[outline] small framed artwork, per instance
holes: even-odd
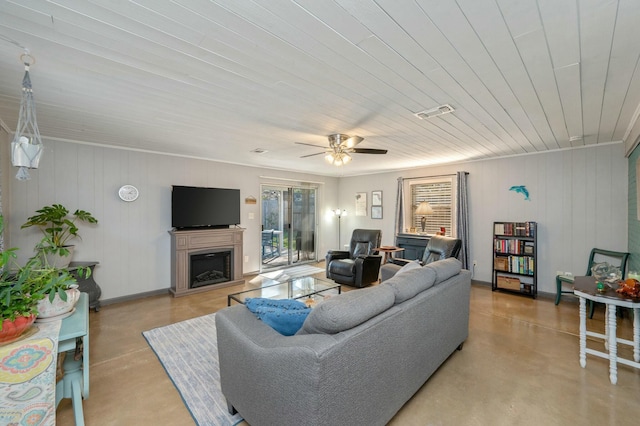
[[[355,206],[355,215],[358,216],[367,216],[367,193],[365,192],[358,192],[355,197],[356,201]]]
[[[382,206],[382,191],[380,190],[378,191],[372,191],[372,198],[371,205],[374,206]]]
[[[372,206],[371,209],[371,218],[374,219],[382,219],[383,214],[382,211],[382,206]]]

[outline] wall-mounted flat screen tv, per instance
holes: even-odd
[[[240,224],[240,189],[215,188],[184,186],[173,185],[172,190],[172,226],[177,229],[190,228],[223,228]]]

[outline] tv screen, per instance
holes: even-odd
[[[234,189],[179,186],[173,185],[172,190],[172,227],[177,228],[196,228],[203,227],[222,228],[240,224],[240,190]]]

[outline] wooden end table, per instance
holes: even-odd
[[[613,289],[607,287],[606,291],[602,293],[598,291],[595,278],[590,276],[575,277],[574,284],[574,294],[580,298],[579,314],[580,318],[580,353],[579,357],[581,367],[586,368],[586,355],[588,354],[608,359],[609,363],[610,380],[612,384],[617,384],[617,364],[619,363],[640,369],[640,299],[632,299],[618,293]],[[606,307],[605,320],[605,334],[587,331],[586,326],[586,300],[595,302],[604,303]],[[633,309],[633,341],[617,338],[616,331],[616,307],[625,307]],[[617,343],[633,346],[633,360],[618,358],[617,353]],[[587,336],[603,339],[606,352],[599,351],[585,347]]]
[[[380,247],[373,249],[376,251],[383,252],[384,254],[383,264],[389,262],[393,257],[393,253],[400,252],[404,251],[406,249],[393,246],[382,246],[384,247]]]

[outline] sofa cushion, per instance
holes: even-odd
[[[385,311],[394,304],[394,294],[391,288],[387,286],[375,286],[358,290],[353,290],[331,298],[317,305],[308,316],[298,334],[334,334],[354,327]]]
[[[262,298],[247,298],[244,305],[259,319],[283,335],[288,336],[294,335],[302,326],[311,309],[301,301],[288,299],[278,300]]]
[[[436,272],[432,268],[422,267],[413,268],[400,275],[400,271],[390,279],[384,282],[381,286],[388,286],[393,289],[395,298],[395,304],[401,303],[428,289],[434,285],[436,278]]]
[[[419,262],[419,261],[415,260],[407,263],[400,268],[396,273],[395,275],[401,274],[405,273],[414,269],[422,268],[422,266]]]
[[[436,274],[436,278],[435,283],[436,285],[460,273],[462,266],[461,262],[454,258],[448,258],[446,259],[437,261],[429,264],[424,267],[426,268],[430,268],[434,270]]]

